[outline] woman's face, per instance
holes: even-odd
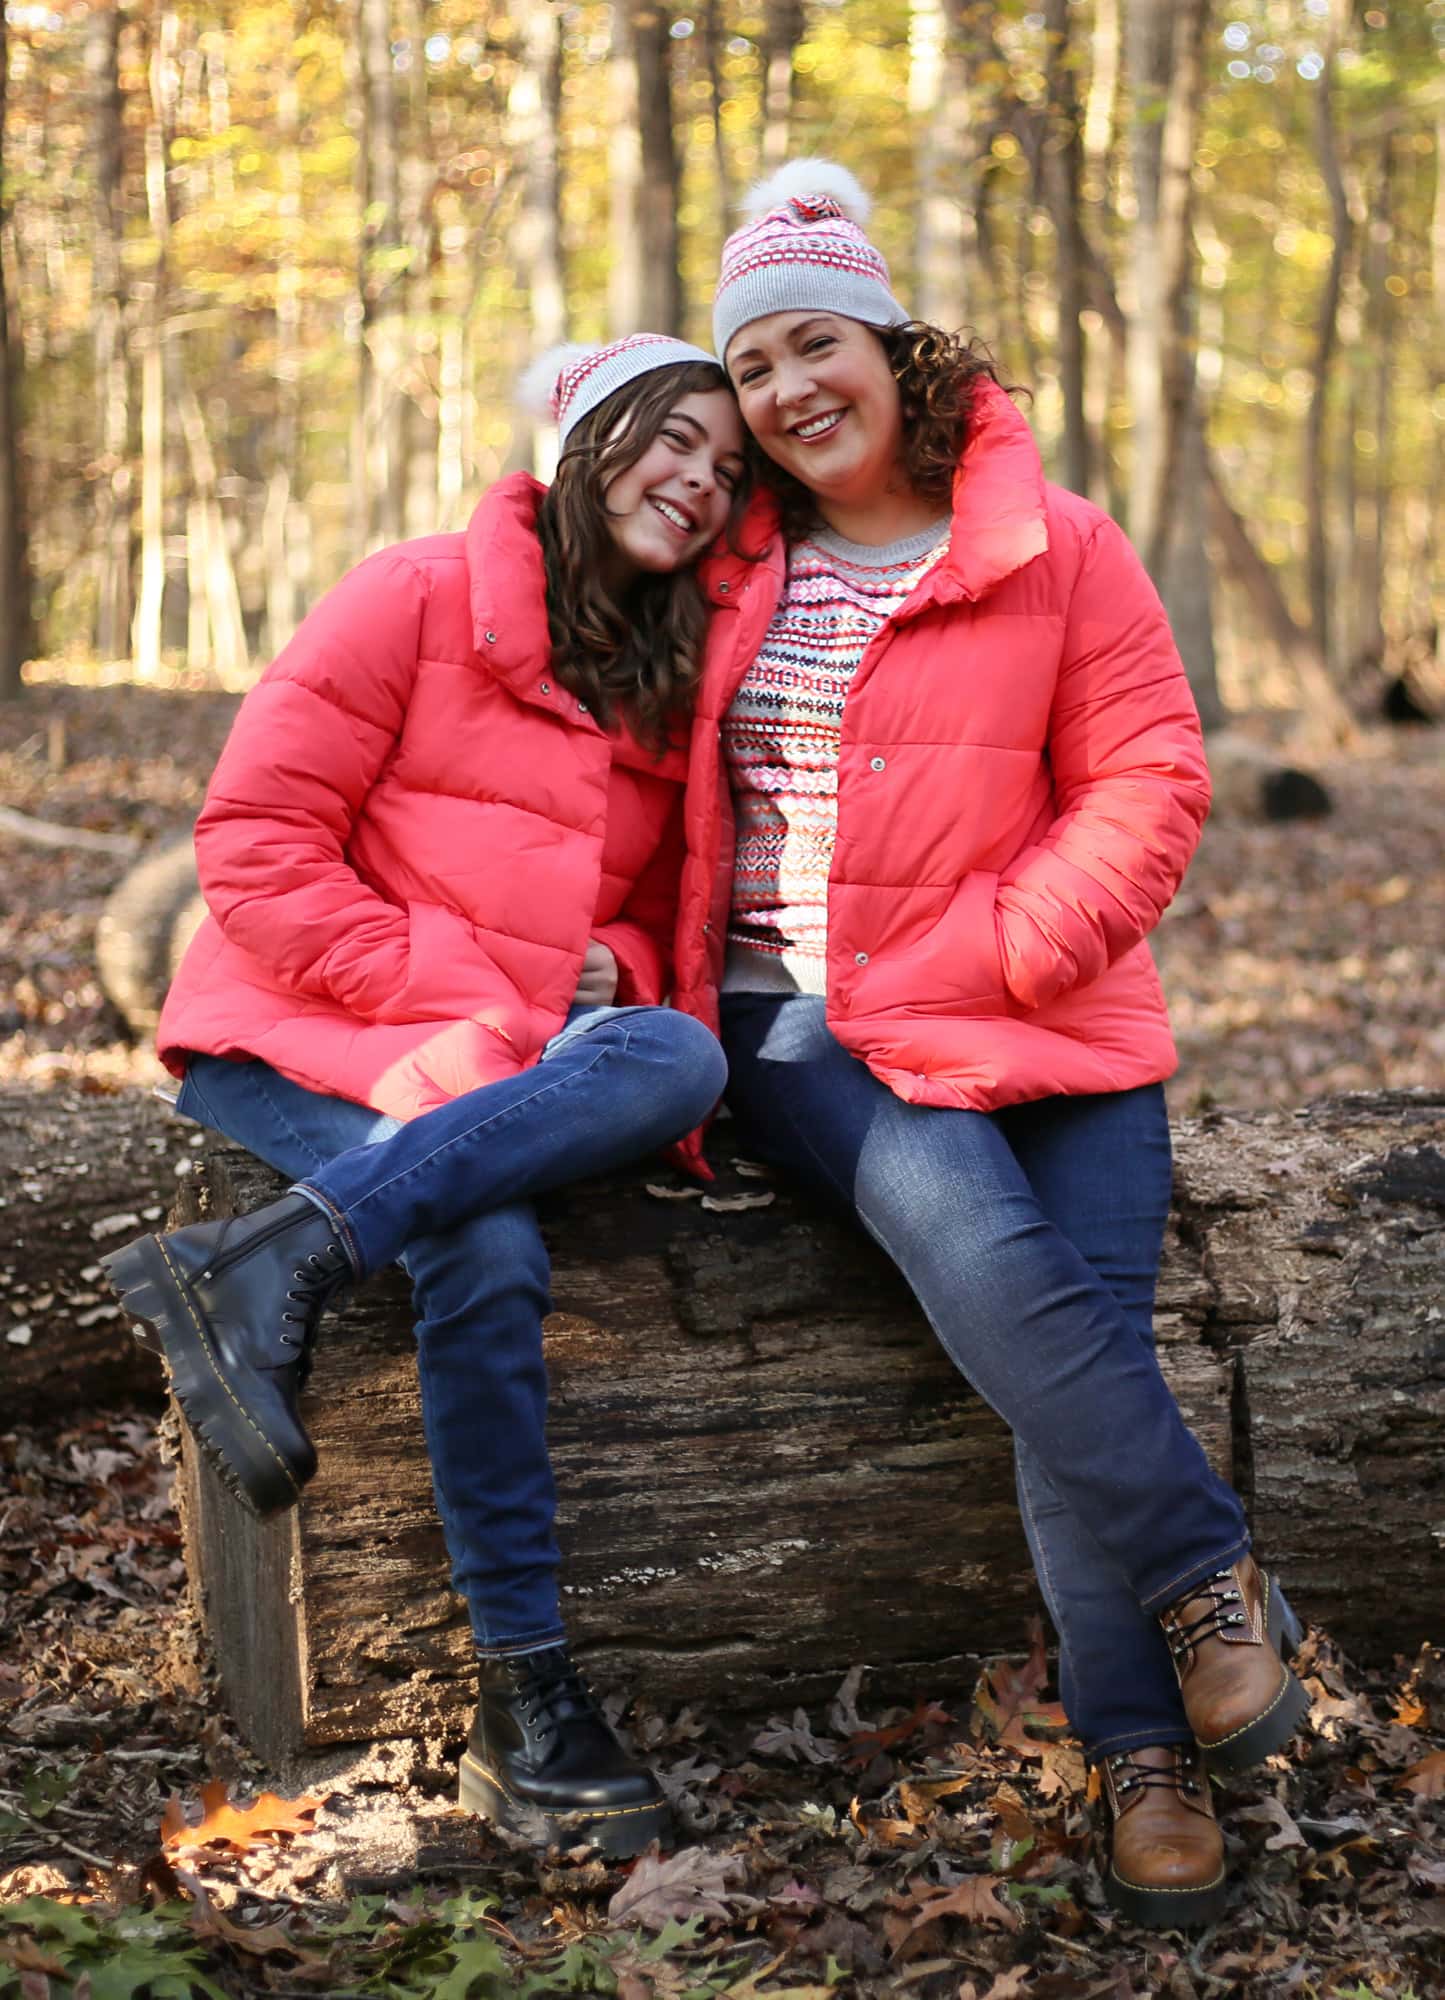
[[[671,407],[657,434],[638,460],[608,481],[603,497],[617,565],[611,582],[622,585],[639,574],[668,574],[696,561],[723,530],[730,504],[744,474],[743,437],[736,401],[726,389],[688,393]]]
[[[816,494],[826,518],[831,506],[848,510],[865,509],[896,489],[900,475],[902,420],[900,396],[884,348],[872,329],[840,315],[811,311],[787,311],[766,315],[744,326],[729,344],[725,365],[737,391],[744,420],[766,455]]]

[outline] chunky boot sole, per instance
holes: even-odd
[[[1236,1773],[1251,1768],[1287,1743],[1304,1721],[1312,1699],[1286,1663],[1280,1687],[1272,1702],[1248,1724],[1215,1743],[1195,1739],[1212,1766]],[[1284,1595],[1269,1577],[1265,1579],[1267,1602],[1266,1622],[1268,1635],[1284,1663],[1297,1652],[1303,1638],[1300,1624]]]
[[[151,1235],[103,1257],[101,1263],[142,1345],[163,1356],[172,1392],[199,1447],[235,1497],[263,1519],[295,1505],[303,1482],[280,1449],[249,1413],[219,1363],[206,1325],[161,1239]]]
[[[1223,1868],[1215,1882],[1187,1889],[1173,1889],[1136,1885],[1116,1875],[1111,1865],[1104,1878],[1105,1895],[1111,1906],[1138,1925],[1155,1930],[1168,1930],[1197,1926],[1213,1922],[1223,1913],[1228,1887]]]
[[[582,1808],[570,1813],[551,1810],[517,1799],[467,1752],[460,1763],[459,1802],[463,1809],[544,1846],[556,1845],[564,1849],[587,1843],[606,1855],[620,1859],[635,1856],[653,1841],[666,1842],[672,1831],[671,1811],[665,1800],[617,1808]]]

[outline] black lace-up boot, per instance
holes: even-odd
[[[138,1338],[165,1358],[173,1394],[197,1442],[238,1497],[262,1518],[291,1506],[316,1468],[315,1452],[299,1416],[298,1395],[309,1371],[311,1346],[321,1314],[354,1271],[327,1215],[302,1195],[288,1195],[251,1215],[185,1227],[165,1237],[149,1235],[101,1259],[124,1310],[137,1322]]]
[[[609,1728],[592,1691],[575,1666],[565,1645],[559,1644],[535,1652],[480,1660],[479,1707],[460,1768],[460,1803],[464,1808],[535,1841],[540,1846],[589,1844],[614,1857],[635,1855],[654,1839],[666,1840],[672,1828],[669,1809],[653,1773],[630,1757]]]

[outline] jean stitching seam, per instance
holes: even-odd
[[[459,1134],[436,1147],[422,1159],[416,1160],[370,1191],[363,1199],[365,1203],[371,1203],[395,1189],[424,1169],[429,1167],[452,1146],[471,1141],[520,1113],[531,1111],[546,1094],[561,1092],[590,1075],[610,1054],[625,1054],[630,1044],[627,1032],[623,1029],[621,1047],[605,1044],[593,1051],[589,1061],[584,1067],[549,1082],[542,1088],[469,1127],[465,1134]],[[541,1064],[533,1067],[539,1073]]]
[[[1186,1586],[1185,1580],[1202,1581],[1217,1569],[1229,1567],[1252,1547],[1248,1532],[1230,1549],[1206,1561],[1188,1566],[1167,1583],[1141,1597],[1141,1605],[1147,1610],[1154,1611],[1156,1607],[1167,1608],[1183,1591]]]

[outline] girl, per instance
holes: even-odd
[[[517,473],[488,491],[465,529],[379,552],[350,573],[309,617],[242,706],[195,830],[199,875],[211,913],[182,964],[159,1025],[161,1056],[183,1082],[177,1108],[247,1146],[296,1182],[286,1197],[251,1215],[144,1238],[104,1260],[123,1303],[165,1356],[175,1396],[197,1442],[240,1498],[262,1516],[292,1505],[316,1464],[297,1403],[318,1321],[338,1287],[400,1259],[413,1281],[425,1434],[456,1587],[468,1604],[480,1662],[481,1701],[460,1776],[463,1804],[538,1837],[630,1854],[666,1831],[667,1811],[653,1775],[624,1754],[569,1657],[559,1615],[541,1321],[548,1309],[548,1263],[530,1198],[676,1140],[712,1107],[725,1076],[717,1041],[695,1021],[663,1008],[677,876],[683,736],[710,606],[692,568],[742,501],[742,438],[735,403],[715,360],[682,342],[644,333],[593,351],[565,350],[546,369],[564,452],[551,488]]]
[[[757,565],[719,559],[713,583],[736,609],[713,625],[692,750],[677,1003],[722,1028],[733,1104],[755,1147],[852,1211],[900,1267],[956,1365],[1014,1428],[1022,1517],[1060,1643],[1062,1696],[1114,1813],[1109,1896],[1141,1922],[1203,1922],[1221,1908],[1225,1865],[1200,1757],[1234,1769],[1283,1745],[1307,1703],[1277,1648],[1298,1632],[1279,1592],[1252,1562],[1243,1511],[1185,1427],[1153,1357],[1151,1303],[1171,1184],[1163,1082],[1176,1061],[1146,937],[1175,891],[1208,808],[1208,783],[1195,709],[1157,597],[1119,529],[1088,502],[1045,483],[1031,434],[984,360],[895,301],[853,177],[822,161],[800,161],[765,183],[723,255],[714,335],[767,471],[745,531]],[[731,877],[731,911],[711,897]]]

